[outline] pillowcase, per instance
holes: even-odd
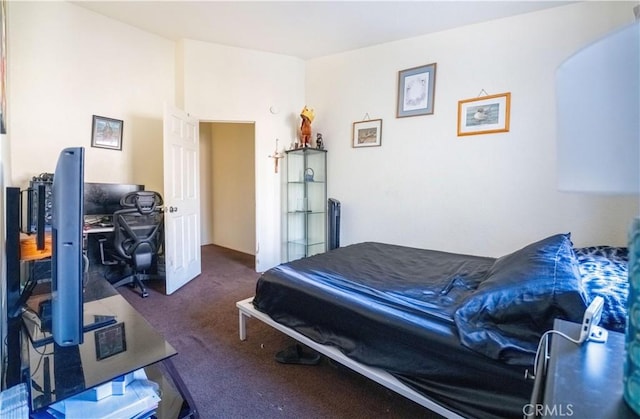
[[[491,358],[518,365],[529,365],[533,363],[538,341],[542,334],[553,327],[553,319],[559,318],[580,323],[589,301],[582,285],[578,263],[569,234],[558,234],[531,244],[515,252],[497,259],[475,292],[466,298],[454,315],[462,344]]]
[[[600,295],[604,300],[604,308],[600,322],[600,326],[612,331],[624,333],[628,316],[627,311],[627,303],[629,291],[628,264],[628,248],[624,247],[605,246],[594,246],[574,249],[579,265],[583,286],[590,299]]]

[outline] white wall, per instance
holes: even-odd
[[[163,101],[174,103],[174,43],[65,2],[8,2],[9,26],[8,81],[8,133],[11,151],[12,183],[17,186],[25,186],[33,175],[53,171],[60,149],[69,146],[85,146],[85,181],[98,182],[145,183],[148,189],[162,190],[162,125]],[[121,152],[90,147],[93,114],[124,120],[123,148]]]
[[[306,100],[316,111],[314,131],[322,132],[328,151],[329,195],[342,202],[342,244],[371,240],[466,253],[498,256],[550,234],[571,231],[575,245],[626,244],[626,231],[633,216],[638,213],[638,199],[602,197],[563,193],[556,191],[554,72],[559,63],[583,45],[609,31],[633,20],[632,3],[586,2],[481,24],[307,61]],[[510,133],[456,137],[457,101],[478,96],[482,89],[491,94],[512,92]],[[436,61],[435,113],[430,116],[395,118],[398,71]],[[351,149],[351,124],[364,118],[383,118],[382,147]]]
[[[188,40],[183,40],[178,48],[180,52],[178,73],[184,75],[184,86],[176,86],[176,91],[183,95],[184,109],[202,120],[215,121],[255,122],[256,233],[256,269],[260,272],[281,262],[280,199],[281,193],[280,174],[274,173],[273,162],[268,156],[273,154],[278,138],[281,149],[294,140],[300,111],[304,105],[304,62],[297,58]],[[272,107],[276,113],[271,112]]]
[[[176,44],[65,2],[9,2],[9,106],[8,123],[10,150],[11,179],[6,183],[24,186],[31,176],[53,169],[60,148],[79,144],[87,147],[86,181],[145,183],[148,188],[161,189],[162,103],[171,102],[206,121],[242,121],[255,123],[256,231],[257,270],[263,270],[281,261],[281,174],[274,174],[272,155],[277,137],[281,148],[293,141],[299,122],[299,110],[306,104],[316,109],[314,132],[322,132],[328,149],[329,196],[342,200],[342,244],[372,240],[496,256],[539,237],[559,231],[572,231],[577,245],[598,243],[625,244],[627,223],[639,209],[635,198],[592,197],[555,191],[555,115],[553,73],[559,62],[584,44],[633,18],[630,3],[581,3],[303,62],[296,58],[187,40]],[[457,100],[476,97],[482,88],[491,93],[512,92],[511,133],[456,138]],[[397,71],[437,61],[435,115],[395,119]],[[124,119],[123,152],[90,148],[92,114]],[[384,120],[382,148],[351,149],[351,125],[367,114]]]

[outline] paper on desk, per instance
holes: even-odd
[[[106,419],[119,419],[125,417],[134,417],[143,413],[156,409],[160,400],[156,390],[158,388],[157,384],[147,380],[135,380],[128,385],[125,393],[121,395],[113,395],[97,401],[90,401],[73,397],[56,403],[50,406],[49,412],[56,417],[60,414],[69,419],[85,419],[89,417],[98,417]]]
[[[22,383],[0,392],[0,417],[7,419],[24,419],[29,417],[28,396],[28,392],[25,383]]]

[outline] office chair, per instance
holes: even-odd
[[[142,281],[151,278],[151,273],[158,256],[162,254],[164,241],[163,232],[163,214],[162,210],[163,200],[159,193],[152,191],[139,191],[128,193],[122,197],[120,204],[123,208],[113,214],[114,233],[113,248],[108,250],[112,259],[103,258],[103,264],[119,264],[125,267],[125,276],[111,283],[115,288],[124,285],[137,286],[140,290],[141,297],[146,298],[149,294]],[[101,242],[101,252],[104,256],[104,250]]]

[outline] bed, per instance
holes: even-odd
[[[569,234],[556,234],[499,258],[466,255],[373,242],[359,243],[274,267],[259,277],[254,297],[237,303],[240,313],[240,338],[246,340],[246,318],[255,317],[309,346],[445,417],[522,417],[523,407],[530,399],[533,383],[524,372],[531,371],[540,334],[551,328],[554,317],[579,322],[591,298],[596,294],[605,296],[604,326],[612,330],[624,330],[626,298],[626,249],[602,246],[574,250]]]

